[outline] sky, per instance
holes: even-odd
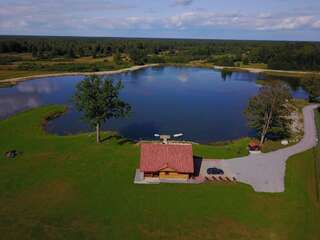
[[[0,0],[0,35],[24,35],[89,36],[126,37],[181,38],[226,39],[283,40],[320,41],[320,0],[182,0]]]

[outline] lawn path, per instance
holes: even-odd
[[[246,157],[237,158],[226,160],[221,160],[221,165],[226,169],[234,174],[239,182],[245,183],[250,185],[258,192],[283,192],[285,189],[284,179],[285,179],[286,162],[289,157],[312,148],[317,144],[317,134],[314,116],[314,110],[319,106],[315,104],[306,106],[303,110],[304,120],[304,135],[302,140],[295,145],[269,153],[264,153],[257,155],[250,155]],[[208,159],[204,159],[202,163],[201,170],[202,174],[206,174],[206,169],[210,167],[215,167],[217,160]]]

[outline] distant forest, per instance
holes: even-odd
[[[254,64],[266,64],[268,68],[272,69],[289,70],[320,70],[320,42],[314,42],[245,41],[233,40],[211,40],[155,39],[112,38],[92,37],[42,37],[20,36],[0,36],[0,54],[23,53],[30,53],[35,59],[47,59],[66,58],[70,59],[89,56],[96,58],[113,56],[114,61],[122,62],[124,56],[130,59],[133,64],[140,65],[151,63],[188,63],[192,61],[201,61],[223,66],[236,66]],[[2,64],[7,64],[17,59],[4,58],[0,59]]]

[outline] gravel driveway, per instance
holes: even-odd
[[[246,157],[224,160],[217,160],[203,159],[201,167],[201,175],[206,173],[206,168],[217,166],[217,162],[226,171],[231,173],[236,177],[238,181],[251,185],[257,192],[284,192],[284,183],[286,164],[287,159],[291,156],[309,149],[315,146],[317,142],[317,136],[314,118],[314,110],[319,106],[314,104],[305,107],[303,110],[304,118],[304,138],[298,143],[296,145],[268,153],[256,155],[250,155]]]

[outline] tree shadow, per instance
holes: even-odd
[[[118,142],[116,143],[120,145],[129,144],[127,143],[135,144],[136,142],[136,141],[126,138],[125,138],[118,134],[112,134],[114,135],[110,135],[105,137],[101,139],[101,142],[105,142],[114,140]]]
[[[124,138],[123,138],[119,141],[118,142],[119,145],[131,144],[135,144],[137,142],[135,141],[130,139]]]
[[[118,140],[123,138],[119,135],[117,134],[113,134],[115,135],[110,135],[102,138],[101,141],[102,142],[108,141],[111,140]]]

